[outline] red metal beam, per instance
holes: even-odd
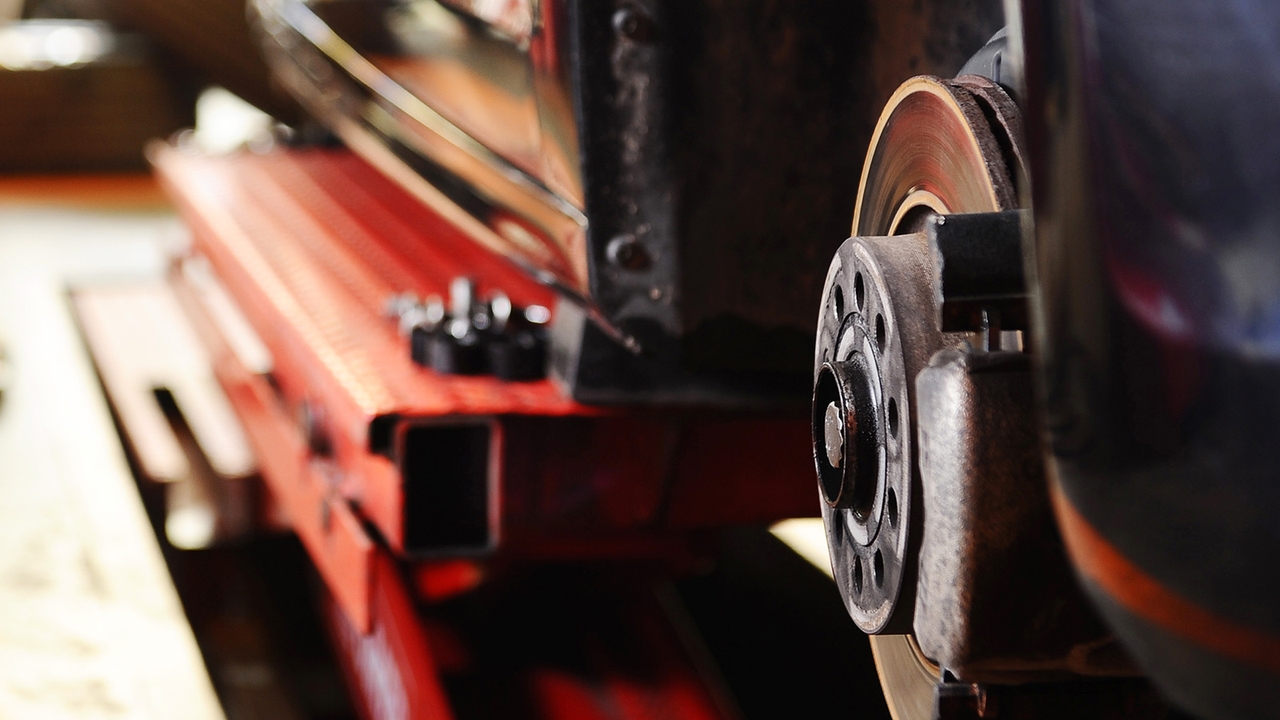
[[[220,335],[196,292],[183,282],[173,282],[175,292],[195,330],[211,356],[214,373],[245,428],[246,435],[259,462],[260,471],[272,495],[307,550],[325,582],[355,626],[363,632],[370,628],[369,593],[373,545],[345,499],[338,495],[323,461],[312,457],[306,442],[264,378],[250,373]]]

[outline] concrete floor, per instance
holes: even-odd
[[[142,505],[98,382],[70,313],[67,292],[69,284],[93,279],[155,277],[163,270],[166,244],[181,240],[181,228],[148,181],[136,178],[111,180],[0,181],[0,340],[8,353],[8,380],[0,407],[0,718],[164,718],[212,719],[224,717]]]

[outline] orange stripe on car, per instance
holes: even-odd
[[[1056,484],[1052,492],[1060,527],[1071,556],[1080,572],[1127,610],[1169,633],[1225,657],[1280,674],[1280,638],[1220,617],[1186,599],[1147,574],[1107,541],[1077,510]]]

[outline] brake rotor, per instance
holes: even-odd
[[[860,182],[852,236],[841,248],[828,271],[815,351],[815,457],[824,504],[822,509],[835,578],[851,617],[870,637],[884,694],[895,720],[931,719],[940,669],[925,657],[910,634],[915,597],[915,556],[923,526],[919,511],[921,493],[915,442],[915,377],[937,350],[965,341],[965,336],[938,332],[932,256],[919,231],[930,215],[998,211],[1016,208],[1015,178],[1019,164],[1016,106],[996,83],[972,75],[949,81],[922,75],[906,82],[893,94],[877,125]]]

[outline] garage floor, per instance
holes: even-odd
[[[0,718],[219,718],[224,717],[143,507],[96,378],[71,317],[66,292],[68,282],[91,277],[156,275],[163,268],[163,244],[181,238],[179,226],[148,179],[123,178],[107,180],[0,181],[0,337],[8,356],[0,418]]]

